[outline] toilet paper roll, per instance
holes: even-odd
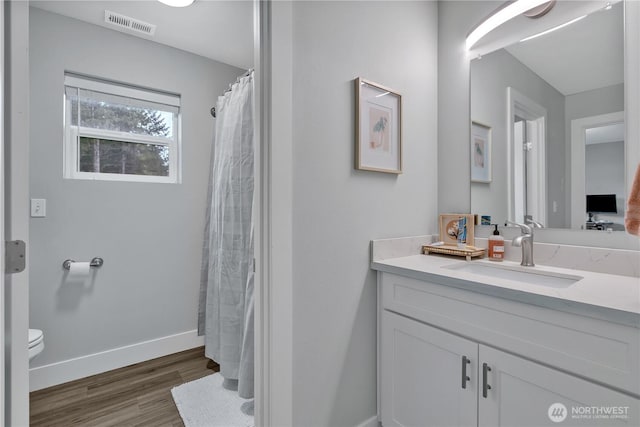
[[[89,262],[74,262],[70,264],[68,276],[69,279],[75,279],[75,280],[87,278],[89,276],[91,267]]]

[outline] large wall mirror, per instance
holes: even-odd
[[[628,166],[625,162],[624,85],[624,2],[620,1],[582,16],[553,31],[540,33],[472,60],[470,65],[471,91],[470,111],[472,120],[470,146],[472,170],[471,189],[471,211],[480,215],[491,217],[491,222],[503,224],[506,219],[519,222],[535,221],[547,228],[556,228],[615,231],[624,230],[624,211],[626,204],[625,174]],[[479,169],[483,179],[474,179],[474,169]]]

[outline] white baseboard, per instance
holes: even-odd
[[[378,419],[377,415],[376,415],[358,425],[358,426],[355,427],[380,427],[381,425]]]
[[[108,371],[155,358],[164,356],[204,345],[204,337],[197,335],[197,329],[186,332],[138,343],[105,351],[29,369],[29,390],[34,391]]]

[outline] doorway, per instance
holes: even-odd
[[[12,393],[7,393],[7,397],[9,395],[15,396],[14,397],[13,401],[8,404],[12,408],[16,408],[12,411],[12,421],[7,423],[12,425],[16,425],[25,424],[22,422],[17,421],[19,420],[24,420],[24,415],[21,419],[19,414],[26,414],[26,408],[25,401],[24,397],[26,393],[21,392],[17,392],[19,389],[12,389]],[[15,4],[16,13],[20,9],[19,13],[22,15],[17,17],[20,19],[15,19],[14,20],[12,16],[12,22],[16,24],[16,25],[22,21],[22,23],[28,22],[29,16],[29,8],[27,4],[25,8],[24,5],[19,4],[23,2],[10,2]],[[34,197],[34,194],[28,189],[23,188],[21,192],[12,191],[12,195],[15,197],[20,198],[20,197],[25,198]],[[18,323],[17,322],[12,325],[15,331],[22,330],[23,328],[25,332],[29,325],[29,320],[25,317],[22,322]],[[84,250],[80,252],[78,257],[81,261],[85,259],[81,257],[86,253],[86,257],[92,257],[95,251],[88,250]],[[29,218],[29,211],[23,211],[16,214],[16,212],[11,212],[10,215],[12,217],[20,216],[24,218]],[[12,38],[16,43],[22,40],[26,40],[29,38],[25,36],[25,32],[21,34],[16,34],[16,36]],[[258,46],[260,41],[259,34],[260,25],[256,25],[257,30],[255,35],[251,39],[251,43],[253,46],[254,38],[258,41]],[[20,309],[14,305],[12,312],[20,312],[25,314],[29,311],[25,309]],[[262,336],[261,338],[260,328],[256,328],[256,341],[262,342]],[[15,159],[15,164],[19,164],[21,160],[23,162],[28,162],[28,158],[21,158],[23,159],[16,158],[12,158],[12,163]],[[47,206],[51,209],[49,211],[52,215],[55,211],[55,204],[50,204]],[[28,285],[25,284],[23,289],[25,298],[28,294]],[[68,305],[64,306],[56,307],[58,308],[70,310],[74,308]],[[19,370],[23,373],[19,375],[24,375],[26,371],[26,364]],[[26,231],[22,233],[25,237],[25,240],[29,240],[28,237],[28,226]],[[82,298],[79,298],[80,301],[75,301],[77,304],[76,309],[82,305]],[[257,416],[259,417],[260,412],[259,408],[263,405],[257,405]],[[28,82],[24,82],[25,83],[23,86],[25,89],[30,88]],[[262,227],[261,221],[256,221],[257,227]],[[253,31],[253,11],[252,14],[252,21],[250,25]],[[13,368],[16,369],[18,368],[18,364],[13,363]],[[256,68],[256,73],[259,75],[260,71],[257,65]],[[259,192],[260,190],[260,186],[256,185],[256,191]],[[59,268],[61,264],[56,262],[56,268]],[[25,388],[29,381],[23,381]],[[109,258],[105,258],[105,263],[109,263]],[[22,357],[16,357],[15,360],[22,360]],[[260,111],[260,106],[256,105],[257,111]],[[57,239],[50,239],[49,241],[53,242],[57,241]],[[16,338],[21,335],[20,333],[15,333]],[[81,3],[76,2],[74,6],[79,6]],[[125,335],[129,332],[125,331],[120,333]],[[12,384],[15,386],[18,384],[18,380]],[[220,94],[225,89],[215,92]],[[257,387],[256,386],[257,394],[261,388]],[[256,316],[256,321],[259,322],[260,321],[258,316]],[[23,281],[27,277],[26,273],[23,277]],[[52,283],[54,287],[60,283],[56,283]],[[19,62],[13,66],[19,67]],[[256,230],[256,234],[259,234],[259,228]],[[208,108],[205,114],[208,115],[209,113]],[[259,56],[257,51],[255,53],[256,57]],[[55,348],[57,344],[53,344],[52,347]],[[253,4],[250,2],[251,8],[253,8]],[[28,170],[28,168],[24,168],[24,172]],[[258,358],[261,353],[258,350]],[[24,73],[25,76],[28,76],[28,73]],[[28,182],[28,179],[27,179],[22,182]],[[259,77],[257,81],[262,81]],[[49,198],[50,202],[54,198]],[[256,117],[259,117],[259,114],[256,114]],[[261,126],[257,125],[255,126],[258,128]],[[28,143],[23,145],[27,147]],[[35,298],[40,298],[40,296],[36,296]],[[20,86],[16,85],[17,86],[13,86],[17,88]],[[30,266],[34,267],[35,263]],[[24,93],[28,93],[27,89]],[[28,129],[28,125],[24,127]],[[62,257],[66,259],[66,255]],[[13,342],[17,344],[17,340]],[[113,264],[113,257],[111,257],[112,261]],[[25,335],[25,342],[26,340],[26,332]],[[32,291],[36,290],[34,285],[34,289]],[[264,307],[262,311],[266,310]],[[52,2],[45,2],[48,3],[54,3]],[[33,218],[31,221],[35,221]],[[34,255],[38,255],[35,252]],[[52,264],[51,262],[46,264]],[[261,280],[258,277],[257,280]],[[25,302],[23,299],[23,305]],[[53,340],[52,343],[56,343]],[[47,364],[51,366],[51,363]],[[15,178],[13,181],[16,182]],[[22,202],[20,205],[23,206]],[[28,28],[28,25],[25,26]],[[202,114],[201,112],[198,114]],[[261,372],[260,370],[258,374]]]
[[[579,230],[586,228],[587,218],[586,195],[591,194],[615,194],[616,203],[621,213],[625,204],[625,170],[624,155],[625,151],[624,132],[624,113],[623,111],[571,120],[571,228]],[[616,212],[613,219],[611,211],[608,218],[605,213],[606,225],[601,229],[623,229],[623,219]],[[586,160],[594,155],[603,156],[599,158],[599,168],[588,167],[593,163]],[[602,171],[606,171],[606,177],[597,178]]]
[[[539,223],[546,224],[547,215],[546,188],[547,184],[546,173],[546,126],[547,114],[546,109],[509,86],[507,94],[508,120],[508,140],[509,178],[509,220],[525,224],[533,220]]]

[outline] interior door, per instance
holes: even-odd
[[[479,345],[479,381],[480,392],[478,409],[479,427],[517,426],[521,427],[568,426],[603,426],[624,425],[635,426],[640,425],[638,414],[639,400],[585,380],[492,348]],[[587,417],[585,412],[592,412],[593,408],[600,408],[604,411],[626,412],[626,418],[605,418],[593,416]],[[483,366],[487,363],[486,382],[485,386]]]
[[[4,240],[21,240],[28,244],[29,240],[29,170],[28,166],[29,128],[29,58],[28,53],[29,3],[24,0],[3,1],[3,37],[8,43],[4,44],[3,67],[3,112],[4,126],[1,164],[3,181],[0,188],[2,192],[0,214],[4,220],[1,228],[4,235],[0,243],[4,249]],[[29,426],[29,386],[28,331],[29,308],[28,297],[28,252],[27,254],[27,270],[14,274],[4,276],[3,292],[4,350],[4,421],[7,426]]]
[[[475,426],[477,418],[477,344],[441,330],[384,310],[382,333],[382,423],[385,427],[398,426]]]
[[[527,208],[525,214],[530,216],[535,220],[542,223],[543,225],[547,223],[546,216],[547,205],[546,198],[546,175],[545,144],[546,146],[544,131],[545,128],[544,117],[539,117],[535,119],[526,121],[526,139],[524,149],[527,159],[526,195],[527,199],[526,204]]]
[[[4,118],[5,114],[4,101],[5,96],[4,91],[5,84],[4,51],[4,45],[5,41],[4,31],[0,31],[0,243],[4,242],[4,208],[3,204],[4,198],[4,144],[5,140],[4,135]],[[0,273],[0,342],[2,345],[2,351],[0,351],[0,420],[5,420],[5,365],[4,361],[5,347],[4,322],[5,313],[4,304],[4,275]],[[4,2],[0,2],[0,22],[4,24]],[[5,249],[3,244],[0,244],[0,260],[5,260]],[[4,261],[0,264],[4,270]]]
[[[525,223],[528,216],[544,224],[546,223],[546,185],[544,157],[544,117],[533,120],[520,119],[514,122],[513,137],[514,144],[513,149],[513,171],[514,205],[513,210],[516,222]]]
[[[509,219],[514,221],[524,223],[524,218],[526,211],[526,207],[525,203],[527,199],[526,176],[525,177],[526,169],[526,153],[522,148],[525,143],[525,125],[526,121],[521,120],[514,122],[513,172],[514,198],[514,205],[513,207],[514,217]]]

